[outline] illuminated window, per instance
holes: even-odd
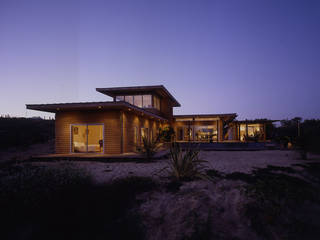
[[[72,152],[76,153],[87,152],[103,152],[103,144],[104,140],[103,135],[103,124],[72,124],[71,127],[71,134]]]
[[[134,105],[133,96],[125,96],[125,101],[133,105],[133,103]]]
[[[145,95],[141,96],[143,97],[143,108],[152,108],[152,100],[151,95]]]
[[[134,105],[138,107],[142,107],[142,96],[140,95],[135,95],[134,98]]]

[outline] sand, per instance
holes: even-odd
[[[249,173],[255,168],[263,168],[269,165],[280,166],[289,166],[293,164],[300,163],[305,161],[299,159],[299,155],[295,151],[272,150],[267,151],[207,151],[201,152],[201,159],[207,160],[207,164],[208,169],[213,169],[225,173],[240,172]],[[163,159],[161,160],[157,160],[149,163],[121,162],[106,163],[100,162],[78,161],[40,162],[32,163],[36,165],[52,167],[69,167],[75,169],[80,169],[85,171],[92,176],[97,183],[102,183],[112,181],[116,179],[123,178],[130,176],[135,176],[152,177],[156,180],[161,180],[161,176],[166,176],[167,174],[166,170],[164,170],[168,165],[168,160]],[[318,156],[311,156],[308,160],[314,160]]]

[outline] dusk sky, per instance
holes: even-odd
[[[320,0],[232,0],[208,1],[140,0],[91,1],[0,0],[0,114],[9,114],[15,116],[54,116],[49,114],[25,109],[25,104],[94,101],[108,101],[112,99],[95,91],[97,87],[107,87],[149,85],[164,85],[183,106],[175,109],[175,114],[216,113],[238,113],[238,119],[251,119],[258,118],[281,119],[299,116],[306,118],[320,118]]]

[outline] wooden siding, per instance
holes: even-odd
[[[134,137],[134,128],[137,128],[138,138],[137,145],[139,145],[141,141],[141,128],[148,128],[149,132],[149,137],[152,129],[153,135],[154,139],[155,138],[158,132],[159,127],[162,125],[159,121],[152,119],[150,119],[144,116],[139,116],[133,113],[129,112],[124,112],[126,113],[123,113],[124,124],[123,137],[123,146],[124,152],[134,152],[135,150]]]
[[[172,104],[168,98],[161,98],[160,103],[160,107],[163,118],[164,117],[169,120],[170,123],[173,119],[173,108]]]
[[[60,112],[56,113],[55,129],[56,141],[56,153],[71,153],[71,137],[70,128],[71,124],[89,124],[100,123],[104,124],[104,153],[112,154],[116,154],[121,153],[120,142],[121,142],[120,121],[120,111],[90,111],[86,112],[82,111],[80,112]]]

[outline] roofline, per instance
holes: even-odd
[[[180,115],[173,115],[174,118],[186,118],[190,117],[188,118],[203,117],[212,117],[227,116],[232,116],[237,117],[237,114],[235,113],[227,113],[225,114],[196,114]]]
[[[146,114],[148,116],[156,118],[163,121],[167,121],[169,120],[158,115],[128,103],[123,101],[116,102],[112,101],[107,101],[105,102],[85,102],[63,103],[41,104],[26,104],[26,108],[32,110],[48,112],[55,113],[59,112],[74,111],[88,111],[97,110],[104,111],[102,110],[122,109],[130,111],[133,110],[142,114]]]
[[[236,120],[233,122],[242,123],[271,123],[281,121],[279,120],[272,120],[264,119],[266,120],[260,119],[262,120],[256,119],[258,120]]]
[[[147,86],[138,86],[120,87],[102,88],[96,88],[96,91],[109,96],[114,97],[116,96],[116,94],[108,93],[105,92],[107,91],[117,91],[136,90],[149,90],[162,89],[171,99],[174,104],[175,107],[181,107],[181,105],[173,96],[165,87],[164,85],[149,85]]]

